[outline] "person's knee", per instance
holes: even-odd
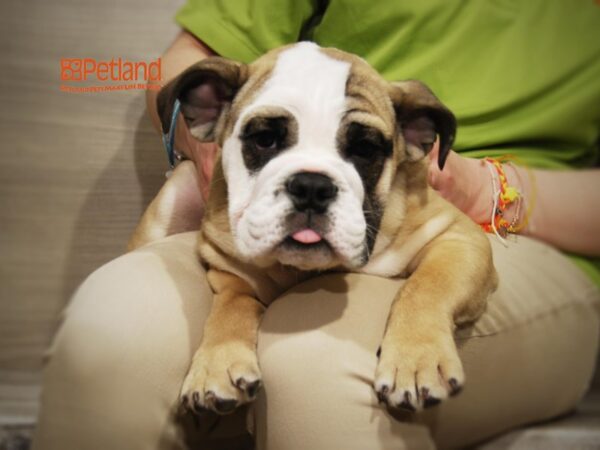
[[[394,421],[378,403],[372,385],[377,359],[376,352],[382,336],[389,306],[398,287],[398,282],[361,275],[327,275],[302,284],[277,300],[266,310],[259,333],[258,355],[264,383],[263,392],[257,400],[257,448],[315,449],[336,448],[404,448],[412,444],[414,448],[431,448],[431,438],[424,427]],[[372,298],[374,291],[380,298]]]
[[[339,378],[353,371],[359,371],[371,380],[376,364],[376,352],[380,342],[391,302],[398,288],[398,282],[368,276],[367,275],[329,275],[313,279],[298,286],[284,295],[267,308],[260,327],[258,353],[264,376],[278,380],[290,378],[298,379],[300,383],[316,382],[327,377]],[[373,288],[381,295],[373,300]],[[301,377],[291,375],[296,371],[302,373]]]
[[[82,375],[96,377],[135,376],[134,366],[143,367],[146,373],[142,379],[154,368],[161,372],[160,361],[170,364],[170,371],[186,371],[189,359],[199,342],[203,322],[210,305],[210,293],[202,270],[193,259],[191,269],[176,255],[165,255],[163,251],[150,250],[127,254],[103,266],[88,277],[76,292],[64,316],[64,320],[55,342],[53,352],[55,356],[63,354],[63,362],[66,369],[78,372]]]
[[[144,430],[145,436],[140,442],[153,442],[164,426],[168,412],[177,401],[178,392],[193,352],[199,343],[203,320],[210,306],[210,293],[201,269],[194,258],[193,250],[185,255],[150,248],[126,255],[111,262],[94,272],[78,289],[64,315],[62,324],[53,344],[45,372],[38,439],[54,439],[58,444],[78,438],[68,429],[77,428],[83,431],[77,435],[85,440],[86,434],[109,446],[119,441],[130,442]],[[109,434],[102,431],[109,425],[114,429]]]
[[[259,360],[263,378],[263,391],[257,400],[256,435],[258,448],[282,448],[291,449],[310,448],[319,449],[328,448],[325,443],[334,444],[330,436],[338,434],[336,427],[341,404],[346,415],[353,416],[353,409],[359,409],[363,406],[358,397],[368,404],[373,402],[371,390],[364,376],[369,375],[362,367],[357,368],[363,376],[351,376],[351,369],[344,364],[353,349],[352,344],[336,337],[323,329],[324,323],[320,321],[315,302],[309,297],[303,299],[299,296],[287,296],[278,300],[267,309],[261,328],[258,350]],[[339,299],[320,299],[330,302],[326,321],[335,321],[334,316],[343,311],[343,301]],[[306,307],[300,311],[297,306]]]
[[[68,380],[73,388],[103,390],[114,392],[134,378],[143,383],[144,378],[139,371],[146,371],[153,366],[152,360],[161,357],[165,350],[156,336],[162,334],[168,326],[168,315],[176,316],[164,307],[158,311],[152,290],[160,289],[161,279],[148,273],[141,274],[150,267],[132,254],[109,263],[90,275],[75,293],[63,317],[63,322],[52,346],[48,371],[59,373],[63,380]],[[150,276],[146,283],[142,282],[146,276]]]

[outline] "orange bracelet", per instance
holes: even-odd
[[[506,237],[508,233],[515,233],[519,229],[516,225],[520,214],[520,210],[522,199],[522,195],[516,187],[508,185],[507,178],[502,165],[498,160],[490,158],[483,159],[489,166],[492,177],[492,181],[494,193],[494,199],[493,213],[489,223],[481,224],[482,229],[487,232],[493,232],[502,238]],[[517,209],[513,220],[509,223],[503,216],[508,206],[513,203],[517,203]],[[498,186],[496,186],[496,175],[498,180]]]

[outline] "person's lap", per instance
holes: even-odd
[[[547,246],[523,238],[506,249],[492,240],[501,281],[487,311],[474,327],[457,331],[457,340],[467,376],[466,390],[457,397],[418,416],[393,414],[397,420],[378,404],[372,389],[377,347],[382,336],[389,307],[402,282],[356,274],[330,274],[303,283],[282,296],[268,308],[260,330],[258,353],[265,385],[253,409],[253,428],[258,448],[286,449],[373,448],[423,448],[428,446],[453,447],[475,442],[515,426],[555,416],[572,408],[584,392],[592,374],[598,345],[599,321],[597,313],[598,290],[564,257]],[[92,274],[75,295],[56,340],[46,371],[40,422],[33,449],[104,448],[180,448],[191,442],[211,441],[214,448],[235,448],[244,444],[244,411],[219,420],[181,421],[177,419],[178,393],[191,358],[200,341],[203,322],[209,310],[211,294],[194,251],[195,234],[187,233],[160,241],[117,259]]]

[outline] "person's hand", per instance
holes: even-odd
[[[218,147],[215,143],[201,143],[197,142],[196,145],[191,146],[193,154],[192,160],[194,161],[198,174],[199,186],[203,200],[206,203],[208,199],[209,190],[216,158]]]
[[[449,153],[443,170],[439,169],[438,164],[439,140],[435,144],[429,155],[429,161],[428,182],[440,195],[466,214],[477,223],[489,223],[492,210],[492,188],[490,174],[483,161],[470,158],[462,157],[453,151]]]
[[[208,198],[208,194],[218,147],[215,143],[200,142],[191,134],[182,117],[179,117],[176,132],[176,137],[175,142],[187,158],[194,162],[197,170],[197,177],[198,187],[205,204]]]

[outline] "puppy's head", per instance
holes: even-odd
[[[191,67],[161,91],[158,98],[158,107],[165,133],[169,125],[175,99],[180,99],[183,114],[192,134],[201,141],[216,141],[221,147],[219,174],[222,170],[225,198],[214,198],[212,190],[210,201],[226,202],[230,229],[239,259],[264,266],[277,262],[304,270],[320,270],[338,266],[356,268],[366,264],[373,247],[391,185],[400,167],[422,159],[432,147],[438,134],[440,138],[439,167],[443,166],[454,137],[456,126],[454,117],[423,84],[415,81],[388,84],[361,58],[333,49],[324,49],[310,43],[301,43],[273,51],[248,66],[222,58],[208,58]]]

